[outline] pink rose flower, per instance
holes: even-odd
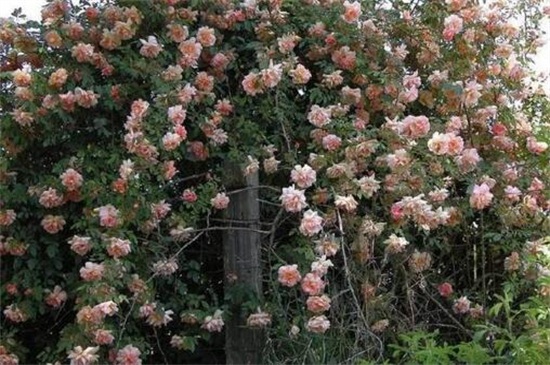
[[[139,349],[131,345],[128,345],[123,348],[117,352],[116,359],[116,365],[142,365],[142,360],[138,357],[142,354]]]
[[[62,174],[60,176],[62,183],[62,185],[66,187],[68,191],[73,191],[77,190],[81,187],[83,182],[83,178],[82,175],[75,170],[71,168],[69,168]]]
[[[197,39],[201,45],[205,47],[209,47],[214,45],[216,41],[216,38],[214,29],[204,26],[205,27],[200,27],[197,32]]]
[[[48,294],[45,300],[46,304],[54,308],[59,308],[67,299],[67,293],[58,285],[56,285],[53,291]]]
[[[308,121],[313,125],[319,128],[321,128],[328,124],[330,121],[331,116],[331,112],[329,108],[323,108],[317,105],[313,105],[310,110],[307,116]]]
[[[288,265],[282,266],[278,269],[278,281],[283,285],[289,287],[293,287],[301,280],[301,276],[298,270],[298,266],[296,264],[292,265]]]
[[[344,21],[348,23],[352,23],[357,22],[361,14],[361,5],[359,1],[355,1],[351,3],[347,0],[345,0],[343,6],[344,4],[344,13],[341,18],[345,20]]]
[[[82,237],[75,235],[67,242],[71,245],[71,250],[78,254],[78,255],[83,256],[87,254],[90,251],[91,247],[91,243],[90,245],[91,238],[89,237]]]
[[[307,308],[310,312],[317,314],[319,314],[329,310],[330,308],[331,300],[327,295],[324,295],[320,296],[310,296],[307,300],[306,302]]]
[[[108,345],[112,344],[114,340],[114,336],[112,335],[112,331],[109,330],[99,329],[94,332],[94,339],[93,341],[98,345]]]
[[[118,226],[120,224],[119,215],[119,210],[109,204],[98,208],[99,213],[100,225],[104,227],[110,228]]]
[[[445,27],[443,32],[443,36],[444,40],[449,41],[453,39],[455,35],[461,31],[462,31],[463,26],[463,22],[462,18],[454,14],[453,14],[449,16],[444,20],[444,25]]]
[[[299,190],[294,188],[294,184],[290,187],[282,189],[282,194],[279,199],[282,201],[283,206],[287,212],[299,212],[304,209],[307,205],[305,196],[303,190]]]
[[[309,295],[317,295],[321,294],[325,287],[325,283],[320,276],[314,273],[307,273],[301,282],[301,287],[304,292]]]
[[[438,286],[438,290],[440,295],[445,298],[448,298],[453,292],[453,288],[451,284],[447,282],[444,282]]]
[[[227,197],[225,193],[218,193],[215,197],[211,199],[211,203],[214,208],[220,210],[226,209],[228,206],[230,201],[229,197]]]
[[[342,142],[341,138],[335,135],[331,134],[330,134],[322,138],[322,147],[328,151],[336,151],[340,147]]]
[[[316,171],[312,169],[309,165],[305,164],[304,166],[296,165],[291,172],[291,181],[297,184],[300,188],[304,189],[311,186],[315,183],[316,179]]]
[[[90,262],[86,262],[85,266],[84,267],[80,269],[80,274],[81,278],[85,281],[92,281],[99,280],[103,277],[104,269],[104,265],[102,264],[97,264]]]
[[[458,314],[465,314],[469,312],[471,303],[467,298],[466,296],[463,296],[458,299],[456,299],[453,305],[453,311]]]
[[[140,41],[142,45],[140,49],[140,54],[145,57],[149,58],[153,58],[157,57],[162,50],[162,45],[159,44],[155,36],[148,36],[147,40],[141,39],[140,40]]]
[[[323,226],[322,227],[323,220],[318,214],[310,209],[304,213],[299,229],[302,234],[306,236],[312,236],[318,233],[322,230]]]
[[[182,194],[182,198],[185,202],[190,203],[194,203],[198,198],[197,194],[192,190],[190,189],[185,189]]]
[[[327,318],[326,316],[322,315],[321,316],[317,316],[310,318],[307,324],[307,330],[310,332],[322,334],[326,332],[330,327],[330,322]]]
[[[41,224],[44,229],[45,230],[49,233],[51,234],[55,234],[62,230],[66,222],[62,216],[47,215],[42,219]]]
[[[130,241],[114,237],[109,239],[109,243],[107,247],[107,251],[110,256],[116,259],[126,256],[131,252],[131,248]]]
[[[490,188],[485,182],[480,185],[474,185],[472,193],[470,197],[470,206],[475,209],[481,210],[489,206],[494,195],[490,192]]]

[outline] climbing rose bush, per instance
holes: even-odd
[[[517,309],[525,298],[547,304],[550,291],[546,237],[550,228],[548,174],[548,100],[535,83],[529,57],[541,44],[538,22],[550,12],[535,0],[481,4],[467,0],[421,3],[311,0],[267,1],[192,1],[170,0],[87,2],[74,6],[64,0],[52,0],[44,7],[40,24],[17,18],[2,21],[2,107],[0,127],[0,239],[2,324],[0,355],[3,363],[48,362],[139,364],[146,362],[194,362],[194,348],[219,349],[225,322],[236,310],[231,301],[238,293],[221,286],[221,230],[228,228],[223,213],[232,203],[224,166],[229,162],[240,165],[244,176],[259,174],[263,241],[265,294],[248,298],[238,309],[247,315],[249,327],[266,329],[269,340],[264,352],[270,362],[316,362],[389,359],[388,345],[397,341],[400,332],[437,329],[450,344],[471,341],[473,330],[483,324],[498,327],[507,320],[492,309],[505,286],[512,297],[508,304]],[[538,344],[548,340],[542,314],[527,310],[521,317],[530,326],[511,329]],[[514,350],[503,345],[497,355],[514,357]],[[520,15],[527,20],[520,26],[513,21]],[[213,349],[210,362],[222,361]]]

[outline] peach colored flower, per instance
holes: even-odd
[[[326,258],[325,254],[323,256],[319,258],[311,263],[311,272],[321,277],[327,274],[329,268],[334,266],[331,260]]]
[[[355,1],[351,3],[347,0],[345,0],[343,6],[344,4],[344,13],[341,18],[345,20],[344,21],[348,23],[352,23],[357,22],[361,14],[361,5],[359,1]]]
[[[304,293],[311,295],[317,295],[321,294],[324,289],[325,283],[320,276],[314,273],[309,273],[304,276],[301,282],[301,287]]]
[[[168,35],[171,39],[173,41],[177,43],[180,43],[184,41],[188,37],[189,33],[187,26],[183,26],[179,24],[175,24],[174,23],[167,25],[168,30],[169,29]]]
[[[283,285],[289,287],[293,287],[301,280],[301,276],[298,270],[298,266],[296,264],[292,265],[287,265],[281,266],[278,270],[278,281]]]
[[[545,142],[540,142],[535,139],[537,138],[532,137],[528,137],[527,140],[527,149],[532,153],[537,155],[542,153],[548,149],[548,144]]]
[[[319,213],[309,210],[304,213],[299,229],[302,234],[306,236],[312,236],[318,233],[322,230],[323,226],[323,219],[317,214]]]
[[[455,156],[461,153],[464,147],[464,142],[462,138],[462,137],[454,135],[453,133],[450,133],[449,136],[447,143],[447,153],[452,156]]]
[[[68,78],[68,72],[67,70],[63,68],[59,68],[50,75],[48,82],[49,85],[55,88],[61,88],[66,82]]]
[[[131,241],[113,237],[109,239],[109,243],[107,247],[107,251],[110,256],[116,259],[126,256],[131,252]]]
[[[83,237],[75,235],[71,239],[67,240],[71,247],[71,250],[78,254],[78,255],[83,256],[87,254],[90,251],[91,247],[91,243],[90,245],[91,238],[89,237]]]
[[[90,365],[97,362],[100,356],[96,354],[99,350],[99,347],[88,347],[84,350],[81,346],[77,346],[69,352],[68,359],[70,359],[70,365]]]
[[[426,136],[430,129],[430,124],[428,118],[425,116],[406,116],[402,122],[401,130],[401,134],[402,134],[410,138],[414,139]]]
[[[0,210],[0,226],[8,226],[12,224],[15,220],[17,215],[16,214],[14,210],[10,209],[6,210]]]
[[[277,39],[277,44],[279,52],[286,54],[290,53],[296,46],[297,42],[301,39],[300,37],[294,34],[286,34]]]
[[[329,134],[322,138],[322,144],[324,149],[328,151],[334,151],[338,150],[341,145],[342,141],[341,138],[333,134]]]
[[[449,136],[448,134],[444,134],[437,132],[435,132],[430,139],[427,144],[429,150],[435,154],[438,155],[444,155],[448,153]]]
[[[216,310],[216,311],[213,316],[207,316],[204,320],[203,325],[200,327],[210,332],[220,332],[222,331],[224,326],[224,322],[222,316],[223,312],[220,310]]]
[[[274,65],[271,59],[268,68],[261,71],[260,74],[261,80],[263,85],[268,88],[273,88],[278,85],[281,79],[282,75],[282,65],[278,64]]]
[[[162,168],[163,172],[163,176],[165,180],[171,180],[178,172],[178,171],[175,166],[175,162],[174,160],[170,160],[168,161],[164,161],[163,164]]]
[[[461,155],[455,157],[455,161],[459,167],[462,172],[468,172],[473,170],[481,160],[476,148],[470,148],[463,150]]]
[[[24,322],[26,321],[28,317],[26,313],[25,313],[19,308],[14,304],[13,304],[6,306],[3,312],[4,316],[10,321],[15,323],[19,323]]]
[[[128,345],[118,351],[116,355],[116,365],[141,365],[142,361],[140,358],[141,353],[139,349],[131,345]]]
[[[394,234],[391,234],[389,238],[383,242],[387,245],[386,246],[385,251],[390,254],[397,254],[403,252],[409,243],[404,237],[399,237]]]
[[[175,133],[169,132],[168,132],[163,136],[162,141],[163,147],[166,151],[170,151],[174,150],[179,147],[182,141],[182,139],[180,135]]]
[[[485,183],[478,185],[474,185],[472,193],[469,200],[471,207],[475,209],[481,210],[489,206],[494,195],[490,191],[490,187]]]
[[[103,264],[97,264],[90,262],[86,262],[85,266],[80,269],[80,274],[81,278],[85,281],[94,281],[102,279],[104,272],[105,269]]]
[[[47,208],[51,208],[61,206],[63,203],[63,195],[59,194],[58,194],[57,190],[53,188],[50,188],[41,193],[39,200],[39,203],[43,206]]]
[[[84,90],[78,87],[74,89],[74,97],[77,104],[82,107],[86,108],[90,108],[96,105],[97,105],[99,95],[94,93],[92,90]]]
[[[131,117],[134,118],[143,118],[146,114],[148,110],[150,104],[148,102],[141,99],[140,99],[133,101],[133,102],[131,106]]]
[[[327,295],[324,295],[320,296],[311,296],[306,300],[307,309],[311,312],[316,314],[320,314],[330,309],[331,300]]]
[[[294,184],[290,187],[282,189],[282,194],[279,199],[282,201],[283,206],[287,212],[299,212],[304,209],[307,205],[305,195],[303,190],[295,189]]]
[[[313,125],[319,128],[323,127],[329,123],[331,119],[331,110],[328,108],[323,108],[317,105],[313,105],[310,110],[307,116],[308,121]]]
[[[90,61],[94,53],[94,49],[93,45],[89,44],[82,43],[78,43],[78,44],[72,47],[71,52],[72,50],[72,55],[77,61],[81,63]]]
[[[507,186],[504,191],[505,197],[508,201],[512,202],[516,202],[520,201],[522,193],[520,189],[514,186]]]
[[[94,337],[93,341],[98,345],[109,345],[113,343],[114,339],[114,337],[111,330],[99,329],[95,331],[94,331],[93,335]]]
[[[118,305],[112,301],[108,301],[98,304],[91,309],[98,312],[103,316],[112,316],[118,312]]]
[[[333,52],[331,58],[334,63],[340,68],[344,70],[353,70],[356,65],[356,52],[350,50],[349,46],[344,46],[339,49]]]
[[[214,77],[205,72],[198,72],[195,79],[194,84],[198,90],[206,93],[211,92],[214,86]]]
[[[190,203],[191,203],[195,202],[198,198],[197,194],[192,190],[190,189],[185,189],[183,193],[182,194],[182,198],[185,202]]]
[[[110,204],[97,208],[99,214],[100,226],[110,228],[118,226],[120,223],[119,215],[120,211]]]
[[[185,121],[187,113],[186,108],[182,105],[177,105],[175,106],[169,107],[167,113],[169,119],[172,123],[176,125],[181,124]]]
[[[297,184],[301,188],[307,188],[311,186],[315,183],[316,179],[316,172],[309,165],[305,164],[304,166],[296,165],[291,172],[291,181]]]
[[[301,64],[298,64],[295,68],[288,73],[291,77],[294,84],[300,85],[305,84],[310,80],[311,76],[312,76],[310,71],[305,67]]]
[[[108,50],[113,50],[120,46],[121,42],[121,38],[113,31],[110,31],[106,29],[104,29],[100,42],[100,46]]]
[[[165,71],[163,71],[162,76],[163,80],[168,81],[177,81],[182,80],[182,76],[183,70],[181,66],[179,65],[169,65]]]
[[[32,80],[32,76],[30,73],[20,69],[19,69],[12,72],[12,79],[15,85],[21,87],[29,86],[30,85]]]
[[[307,325],[307,330],[310,332],[322,334],[326,332],[330,327],[330,322],[327,318],[326,316],[322,315],[320,316],[316,316],[309,319]]]
[[[61,306],[67,299],[67,293],[58,285],[56,285],[53,291],[48,294],[45,300],[46,304],[54,308],[57,308]]]
[[[77,190],[81,187],[83,182],[83,178],[82,175],[75,170],[71,168],[70,168],[60,175],[62,185],[66,187],[68,191],[73,191]]]
[[[453,307],[453,311],[458,314],[465,314],[469,312],[471,303],[467,298],[466,296],[462,296],[454,301]]]
[[[198,60],[202,51],[202,45],[198,42],[195,41],[197,40],[193,37],[189,39],[180,43],[178,48],[181,54],[181,57],[178,62],[180,66],[185,67],[183,68],[189,67],[196,68],[198,65]]]
[[[263,92],[263,83],[262,83],[260,75],[256,73],[249,73],[248,75],[243,78],[242,84],[243,88],[247,95],[254,96]]]
[[[444,19],[444,25],[445,27],[443,31],[443,36],[444,40],[449,41],[453,39],[455,35],[461,31],[462,31],[463,25],[463,19],[460,17],[454,14],[453,14]]]
[[[409,267],[413,273],[419,273],[426,270],[430,268],[432,260],[431,255],[427,252],[421,252],[415,251],[411,256],[408,261]]]
[[[222,210],[227,208],[230,202],[229,196],[228,198],[225,193],[218,193],[215,197],[211,199],[211,203],[214,208],[217,209]]]
[[[335,202],[335,206],[340,209],[347,212],[354,212],[358,205],[358,203],[353,196],[354,195],[350,195],[344,196],[336,195]]]
[[[466,107],[472,107],[477,105],[478,101],[481,96],[482,85],[478,84],[476,81],[472,80],[467,83],[464,88],[462,96],[463,102]]]
[[[29,112],[25,112],[18,108],[16,108],[11,114],[14,118],[17,123],[22,126],[27,126],[31,125],[34,120],[34,118],[33,114]]]
[[[196,37],[200,44],[204,47],[209,47],[214,45],[216,41],[216,38],[214,29],[204,26],[198,29]]]
[[[66,222],[62,216],[47,215],[42,219],[41,224],[44,230],[51,234],[55,234],[62,230]]]

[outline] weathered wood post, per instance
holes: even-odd
[[[260,210],[258,198],[258,172],[245,177],[239,167],[235,164],[227,163],[225,169],[224,184],[228,190],[242,190],[231,195],[226,215],[228,227],[234,227],[238,229],[224,231],[223,243],[224,247],[224,262],[225,284],[226,290],[230,290],[232,286],[244,287],[254,292],[257,296],[261,296],[262,290],[262,283],[260,259],[261,255],[261,234],[253,230],[259,230]],[[231,319],[226,322],[226,364],[262,364],[262,351],[264,339],[263,331],[246,327],[246,318],[240,313],[231,313]]]

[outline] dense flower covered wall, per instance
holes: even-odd
[[[449,344],[476,342],[482,355],[513,362],[518,356],[512,337],[527,341],[542,357],[549,338],[547,305],[550,295],[547,238],[550,228],[548,100],[534,84],[529,58],[540,44],[538,21],[550,12],[534,0],[485,4],[470,0],[403,2],[308,0],[269,1],[191,0],[108,1],[74,6],[63,0],[52,0],[43,10],[40,24],[17,19],[4,21],[0,31],[3,50],[0,135],[0,238],[2,326],[0,333],[0,363],[69,361],[73,364],[222,361],[218,358],[197,360],[197,352],[216,354],[233,297],[246,297],[247,325],[267,330],[266,362],[303,362],[408,360],[391,349],[407,331],[437,331]],[[259,173],[262,214],[264,299],[247,295],[247,288],[223,291],[219,235],[229,224],[223,213],[235,192],[225,188],[224,165],[228,160],[241,166],[244,176]],[[512,20],[524,14],[526,22],[518,26]]]

